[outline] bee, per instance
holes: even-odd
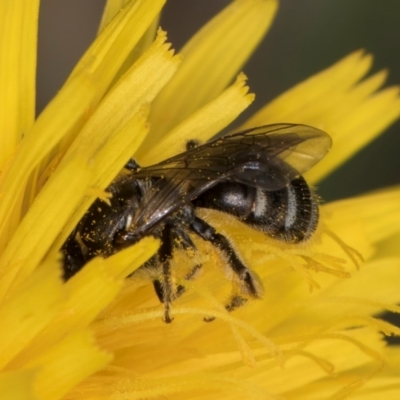
[[[157,268],[158,276],[153,282],[156,294],[164,305],[164,322],[171,322],[171,302],[186,289],[182,286],[174,287],[171,263],[174,249],[180,248],[196,252],[196,247],[190,235],[194,235],[215,246],[226,261],[228,267],[240,283],[240,294],[232,297],[225,309],[231,311],[243,304],[247,298],[260,297],[260,287],[255,274],[243,261],[240,255],[227,238],[195,213],[198,207],[222,211],[277,240],[289,243],[301,243],[310,238],[317,227],[319,215],[317,198],[302,175],[322,158],[331,147],[331,138],[324,132],[306,125],[281,123],[253,128],[212,140],[201,146],[190,140],[185,152],[154,165],[142,168],[132,159],[126,166],[127,173],[121,174],[105,189],[111,196],[110,205],[97,198],[61,248],[64,258],[64,279],[68,279],[81,269],[88,261],[97,256],[108,257],[150,235],[161,239],[159,251],[140,268]],[[192,279],[201,266],[197,265],[185,278]]]

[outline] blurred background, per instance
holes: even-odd
[[[334,63],[352,51],[363,48],[375,55],[373,72],[387,67],[390,73],[387,84],[400,84],[400,24],[400,1],[378,2],[374,0],[281,0],[277,17],[269,33],[244,69],[251,89],[256,92],[257,98],[248,115],[290,87]],[[42,0],[40,16],[37,108],[39,113],[59,89],[80,57],[95,37],[105,0]],[[400,122],[396,122],[387,132],[320,184],[318,191],[324,200],[328,201],[355,195],[386,186],[400,183]],[[231,1],[225,0],[168,0],[160,23],[175,49],[179,50],[190,36],[216,13]]]

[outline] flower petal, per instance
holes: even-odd
[[[329,221],[330,226],[345,226],[355,221],[360,222],[366,235],[372,243],[377,243],[386,239],[400,232],[400,188],[396,188],[386,189],[366,195],[330,203],[323,206],[324,213],[328,219],[332,216],[330,223]]]
[[[294,340],[297,335],[308,332],[312,332],[323,337],[324,333],[346,328],[350,329],[354,326],[365,326],[371,329],[384,330],[385,328],[380,321],[366,316],[388,311],[400,311],[393,304],[400,301],[400,296],[396,283],[400,277],[400,258],[381,260],[364,264],[360,270],[353,273],[351,279],[341,280],[324,273],[317,278],[321,288],[310,295],[305,294],[296,298],[296,304],[290,304],[290,294],[284,295],[279,300],[285,311],[282,321],[274,327],[273,335],[286,335]],[[399,329],[387,327],[387,334],[399,333]],[[273,282],[268,282],[267,292]]]
[[[235,0],[200,30],[186,45],[181,52],[184,58],[182,65],[177,73],[153,104],[151,117],[153,134],[156,142],[165,133],[175,127],[191,114],[212,100],[216,98],[234,77],[251,54],[270,26],[277,8],[277,0]]]
[[[179,57],[174,57],[173,52],[169,50],[169,44],[165,44],[166,37],[164,32],[160,31],[157,38],[145,54],[131,67],[106,96],[92,117],[82,130],[79,136],[69,148],[60,166],[67,161],[76,157],[87,159],[94,167],[94,173],[90,182],[93,187],[99,189],[105,189],[120,171],[135,152],[145,137],[148,129],[146,122],[147,114],[147,103],[151,102],[158,92],[175,72],[179,63]],[[53,247],[53,251],[57,251],[93,201],[96,196],[86,196],[86,198],[69,221],[68,225]]]
[[[11,295],[6,302],[0,308],[0,318],[7,328],[2,331],[0,346],[0,368],[2,369],[10,363],[12,359],[24,349],[30,342],[49,322],[60,308],[63,298],[62,285],[60,277],[60,273],[54,261],[44,265]]]
[[[79,205],[74,211],[58,238],[54,241],[49,254],[53,255],[57,253],[71,232],[77,225],[88,208],[99,195],[105,193],[103,191],[121,170],[131,156],[131,152],[135,150],[148,130],[146,123],[147,109],[140,109],[135,116],[121,128],[113,132],[104,132],[96,138],[96,131],[93,142],[93,146],[87,145],[88,141],[83,139],[75,149],[69,153],[69,157],[72,163],[75,158],[82,159],[86,158],[89,163],[92,162],[94,167],[90,179],[92,190],[87,190],[82,197]],[[111,135],[108,139],[104,133]]]
[[[278,122],[299,122],[306,123],[306,121],[313,119],[321,114],[321,107],[326,106],[325,108],[329,109],[331,105],[331,95],[334,94],[336,103],[338,96],[344,97],[351,87],[363,77],[371,67],[372,59],[369,55],[365,56],[360,50],[346,57],[327,69],[313,76],[298,84],[265,106],[246,121],[242,128],[262,125],[266,123]],[[297,121],[298,118],[304,118],[305,120]]]
[[[121,67],[127,57],[159,13],[166,0],[136,0],[134,1],[128,1],[122,9],[108,24],[86,52],[74,69],[69,78],[72,79],[76,74],[80,74],[82,70],[87,71],[92,74],[96,80],[96,86],[99,91],[99,97],[106,91],[118,71]]]
[[[37,39],[39,0],[22,0],[17,2],[9,1],[1,1],[0,6],[0,105],[0,166],[4,165],[5,161],[11,156],[22,137],[31,127],[34,121],[35,111],[35,91]]]
[[[97,153],[97,147],[104,145],[104,140],[103,136],[110,136],[113,131],[120,129],[134,116],[143,104],[151,102],[161,89],[169,80],[175,72],[181,58],[173,56],[173,51],[169,50],[170,45],[165,43],[166,37],[165,33],[160,31],[157,38],[149,49],[127,73],[121,78],[105,97],[93,115],[83,129],[78,138],[70,147],[66,156],[67,159],[70,153],[75,151],[79,147],[86,148],[91,145],[93,154]],[[131,152],[132,155],[136,150],[135,148]]]
[[[83,204],[81,200],[88,184],[104,189],[121,169],[140,143],[144,136],[144,117],[139,110],[140,106],[152,99],[176,69],[177,62],[168,50],[168,46],[164,44],[165,36],[161,34],[159,38],[140,61],[133,67],[106,97],[97,111],[89,121],[60,164],[58,171],[64,171],[64,176],[57,172],[53,175],[19,228],[19,234],[14,236],[2,258],[5,274],[10,276],[1,283],[10,285],[11,273],[7,266],[15,256],[20,260],[26,256],[17,250],[25,242],[24,235],[31,245],[23,246],[28,255],[24,264],[25,271],[30,271],[47,251],[46,243],[50,244],[54,242],[54,236],[69,219],[69,229],[73,228],[93,200],[93,196],[88,197]],[[86,182],[84,171],[90,163],[94,167],[94,162],[99,163],[92,176],[88,175]],[[22,233],[27,226],[34,226],[43,233],[33,232],[29,227],[29,232]],[[127,90],[136,94],[130,97],[132,101],[125,101]],[[76,166],[80,173],[73,167],[77,160],[86,165]],[[41,241],[41,246],[36,246],[36,241],[31,241],[33,237]],[[43,211],[39,216],[33,211],[39,208]],[[67,219],[72,211],[75,211],[75,218]],[[32,222],[32,218],[40,217],[40,223]],[[78,211],[74,209],[80,201],[81,205]],[[70,231],[64,229],[64,235],[68,235]],[[65,190],[65,182],[68,182],[68,190]],[[36,252],[34,257],[29,251]],[[42,201],[48,201],[45,207]],[[150,82],[143,86],[143,81]],[[71,195],[76,184],[76,191]],[[41,256],[36,250],[41,249]],[[53,198],[57,192],[57,199]],[[135,134],[131,135],[131,129]]]
[[[117,76],[118,77],[122,76],[129,67],[132,66],[139,56],[144,53],[144,51],[148,49],[153,41],[157,30],[159,25],[159,14],[153,21],[137,44],[132,50],[130,54],[128,55]],[[99,29],[100,34],[103,30],[111,21],[122,9],[130,0],[107,0],[105,8],[102,17]]]
[[[0,374],[0,392],[4,399],[23,400],[37,400],[37,396],[33,389],[33,385],[36,373],[36,371],[32,370],[20,370],[18,371],[13,371]]]
[[[102,16],[101,22],[99,28],[99,32],[101,32],[111,21],[121,10],[130,0],[107,0],[104,9]]]
[[[13,160],[0,183],[0,196],[2,200],[0,206],[0,238],[6,232],[10,236],[21,216],[19,205],[23,203],[22,195],[32,171],[37,167],[62,139],[68,143],[74,138],[85,122],[112,82],[128,55],[161,9],[164,0],[139,0],[129,2],[121,13],[114,18],[99,37],[95,41],[78,64],[61,90],[37,120],[32,129],[27,132]],[[48,160],[42,164],[41,169],[46,168]],[[33,181],[34,188],[38,182]]]
[[[379,243],[375,257],[397,257],[399,253],[400,243],[400,232]]]
[[[327,123],[333,127],[328,129],[332,134],[334,144],[332,150],[321,162],[318,167],[309,171],[306,176],[310,183],[316,183],[333,171],[381,134],[385,131],[386,128],[399,118],[400,114],[400,107],[399,88],[395,87],[383,90],[368,98],[361,105],[354,105],[343,102],[343,108],[339,107],[334,111],[343,114],[343,120],[330,123],[327,116]],[[353,110],[353,114],[346,114],[344,111],[347,105],[347,110]]]
[[[57,269],[53,264],[53,276],[56,271],[59,285],[63,290],[63,300],[58,306],[56,313],[53,313],[51,320],[45,319],[46,325],[40,330],[29,335],[30,342],[12,361],[9,366],[14,369],[23,368],[34,360],[39,359],[44,351],[54,346],[72,333],[86,328],[101,311],[114,299],[121,288],[123,283],[121,279],[114,279],[108,272],[104,265],[104,260],[100,258],[92,261],[92,263],[83,269],[82,273],[78,274],[65,284],[61,282],[60,276],[59,263],[57,263]],[[49,289],[43,284],[41,284],[42,290]],[[44,290],[42,293],[51,293]],[[34,275],[39,275],[35,270]],[[21,287],[26,287],[24,283]],[[38,308],[38,314],[41,308]]]
[[[141,147],[135,155],[140,165],[149,165],[154,164],[185,150],[187,141],[191,139],[195,139],[204,142],[210,139],[230,123],[246,108],[250,105],[254,98],[254,94],[248,94],[248,88],[245,84],[246,79],[243,74],[240,74],[235,83],[222,92],[217,98],[195,112],[162,138],[157,144],[153,141],[153,135],[149,135]]]
[[[13,229],[7,225],[10,219],[14,225],[19,221],[21,217],[19,208],[15,209],[17,205],[22,203],[23,193],[30,175],[35,167],[46,155],[57,142],[61,140],[62,136],[74,130],[78,122],[83,120],[85,108],[89,107],[91,99],[94,93],[93,86],[88,82],[87,77],[81,77],[81,79],[77,79],[68,86],[68,90],[61,91],[55,100],[48,106],[35,123],[30,131],[26,135],[21,143],[12,163],[4,173],[0,182],[0,195],[1,199],[0,208],[0,240],[4,240],[4,233],[11,235]]]
[[[331,67],[304,81],[280,96],[260,110],[244,124],[244,128],[248,127],[280,122],[302,123],[317,127],[327,132],[333,138],[333,147],[329,154],[314,168],[306,174],[308,182],[314,183],[320,180],[331,172],[371,141],[400,116],[400,101],[398,88],[391,88],[375,93],[384,81],[386,74],[382,72],[358,83],[370,68],[372,60],[371,56],[365,55],[361,52],[355,52]]]
[[[305,391],[308,395],[307,399],[321,399],[333,392],[350,382],[342,382],[336,378],[336,374],[352,370],[365,364],[374,361],[370,355],[365,353],[352,342],[333,338],[328,338],[313,342],[307,344],[307,352],[317,355],[323,359],[328,360],[334,368],[330,375],[315,360],[302,356],[304,353],[299,352],[298,356],[295,356],[288,360],[284,369],[274,368],[268,369],[268,363],[264,375],[262,369],[252,380],[271,389],[274,393],[278,393],[289,398],[297,399],[296,392]],[[346,334],[348,337],[373,348],[383,349],[383,343],[376,332],[370,332],[364,329],[356,329],[352,332],[347,330]],[[324,379],[326,384],[320,388],[321,392],[319,391],[314,394],[307,385],[317,382],[320,379]],[[351,381],[356,381],[359,377],[355,373]],[[377,362],[375,368],[380,366]]]
[[[42,329],[38,335],[31,334],[32,339],[29,344],[10,364],[13,368],[19,368],[24,366],[31,360],[39,357],[43,350],[55,345],[73,332],[86,328],[117,295],[126,281],[125,277],[138,268],[152,256],[158,247],[158,242],[152,238],[148,238],[105,260],[101,258],[95,258],[90,262],[64,285],[65,300],[61,303],[51,321]],[[42,291],[47,288],[41,282]],[[53,267],[53,276],[57,269]],[[33,275],[39,275],[36,271]],[[38,308],[38,313],[42,310]],[[60,279],[58,280],[61,287]]]
[[[37,375],[37,379],[35,383],[35,390],[38,394],[39,398],[45,400],[54,400],[59,399],[85,378],[104,367],[111,361],[112,355],[103,351],[98,348],[92,335],[88,330],[80,330],[71,334],[59,342],[42,353],[40,357],[31,361],[28,365],[32,367],[38,365],[41,367]]]
[[[58,171],[43,189],[28,213],[9,242],[5,251],[1,254],[0,261],[1,268],[0,273],[0,300],[7,295],[9,288],[29,276],[46,254],[49,248],[81,200],[86,190],[90,175],[89,169],[80,159],[76,158],[69,163],[68,168],[64,168]],[[64,189],[68,181],[68,190]],[[57,201],[54,200],[57,195]]]

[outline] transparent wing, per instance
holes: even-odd
[[[138,178],[153,177],[161,177],[182,180],[202,181],[205,185],[209,180],[220,181],[224,179],[259,187],[265,190],[277,190],[283,187],[297,176],[308,170],[322,158],[331,147],[331,139],[326,133],[315,128],[303,125],[287,124],[275,124],[255,128],[225,136],[183,153],[177,155],[158,164],[141,169],[134,175]],[[196,186],[203,186],[197,182]]]
[[[275,124],[254,128],[222,137],[168,159],[158,164],[140,169],[134,173],[135,179],[141,179],[162,178],[155,182],[149,194],[145,199],[140,213],[132,224],[135,228],[135,235],[140,235],[149,231],[156,223],[213,186],[222,181],[237,182],[271,191],[278,190],[286,185],[297,176],[305,172],[318,162],[327,152],[331,146],[331,139],[326,133],[315,128],[304,125],[288,124]]]

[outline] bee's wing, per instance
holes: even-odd
[[[296,176],[305,173],[325,156],[332,146],[332,138],[326,133],[316,128],[305,125],[297,124],[274,124],[250,129],[244,132],[246,137],[253,137],[256,143],[260,144],[269,157],[275,157],[290,165],[297,172]],[[235,137],[241,135],[238,133],[231,136]],[[289,177],[290,181],[294,177]]]
[[[207,190],[209,181],[228,180],[262,188],[271,191],[280,189],[296,177],[309,169],[323,157],[331,147],[331,139],[326,133],[315,128],[304,125],[288,124],[275,124],[255,128],[219,138],[173,157],[153,166],[146,167],[136,173],[135,177],[162,177],[169,179],[200,181],[192,184],[200,189],[204,184]]]
[[[135,172],[135,178],[148,179],[155,177],[161,178],[154,183],[151,190],[144,200],[140,213],[132,224],[135,228],[135,234],[141,235],[146,232],[159,221],[221,181],[237,182],[271,191],[278,190],[286,185],[297,176],[308,170],[324,156],[331,146],[331,139],[327,134],[317,129],[305,125],[283,124],[274,124],[251,129],[216,139],[196,148],[180,154],[153,166],[146,167]]]

